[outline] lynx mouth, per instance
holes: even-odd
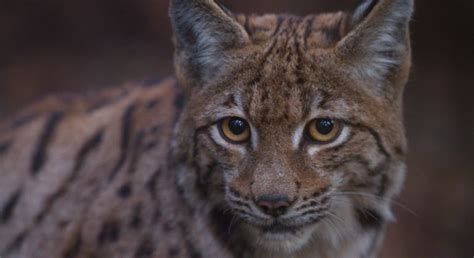
[[[256,231],[254,236],[258,239],[258,246],[274,252],[291,252],[299,250],[308,243],[318,227],[317,221],[300,224],[288,225],[281,221],[275,221],[268,225],[253,226]]]
[[[268,226],[263,226],[262,228],[262,232],[266,234],[295,234],[303,227],[299,226],[291,226],[285,225],[279,222],[274,222],[274,223]]]
[[[277,220],[273,221],[271,224],[267,225],[259,226],[260,229],[263,234],[268,235],[297,235],[301,232],[308,228],[317,224],[324,216],[318,217],[320,218],[310,220],[300,224],[295,224],[289,225],[281,221]]]

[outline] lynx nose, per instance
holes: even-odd
[[[283,195],[266,195],[258,198],[256,202],[257,206],[259,207],[261,211],[268,215],[275,217],[281,216],[281,215],[285,214],[288,209],[290,205],[290,202],[288,197]]]

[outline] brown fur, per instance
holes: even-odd
[[[382,238],[386,222],[391,219],[390,206],[392,198],[399,193],[405,172],[406,143],[402,122],[401,109],[403,88],[408,78],[411,57],[408,28],[413,2],[408,0],[366,1],[354,14],[338,13],[300,17],[284,15],[235,15],[212,0],[171,0],[170,14],[175,34],[175,64],[178,81],[184,90],[185,104],[178,120],[179,95],[174,86],[176,82],[171,79],[155,86],[124,88],[81,98],[52,98],[30,108],[4,123],[0,133],[0,256],[13,257],[338,257],[374,257]],[[327,117],[343,121],[343,131],[335,142],[325,145],[313,144],[304,135],[305,125],[313,119]],[[247,120],[251,127],[251,141],[237,146],[225,141],[216,129],[221,119],[236,115]],[[290,205],[284,216],[274,219],[263,213],[256,203],[268,196],[284,196]]]

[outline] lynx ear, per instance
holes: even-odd
[[[227,64],[229,50],[240,47],[249,41],[249,37],[245,30],[232,16],[227,10],[214,0],[171,0],[170,13],[171,20],[174,31],[175,49],[175,65],[179,77],[193,84],[204,84],[223,68]]]
[[[411,62],[411,55],[409,31],[409,22],[413,12],[413,0],[367,0],[361,4],[353,14],[350,26],[350,32],[340,41],[336,47],[336,54],[355,71],[361,79],[370,81],[375,87],[372,89],[379,95],[386,95],[395,92],[406,83]]]

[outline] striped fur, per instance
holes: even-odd
[[[408,25],[413,8],[413,0],[367,0],[352,14],[343,12],[299,17],[287,15],[236,15],[214,0],[171,0],[170,15],[174,31],[176,78],[150,84],[136,84],[81,96],[63,95],[49,98],[31,106],[0,124],[0,257],[16,258],[45,257],[71,258],[94,257],[168,257],[321,258],[325,257],[356,258],[376,257],[387,224],[392,218],[391,201],[400,191],[405,174],[406,143],[401,108],[403,89],[409,74],[411,54]],[[341,130],[333,142],[316,144],[307,138],[305,126],[314,118],[333,118],[341,122]],[[240,116],[248,121],[251,136],[245,145],[228,142],[218,127],[222,118]],[[287,208],[283,214],[271,215],[259,204],[262,197],[286,197]]]
[[[201,257],[226,257],[226,253],[213,248],[200,248],[201,243],[190,240],[185,244],[181,240],[190,238],[200,230],[188,226],[197,224],[187,209],[169,203],[179,202],[180,197],[173,191],[174,177],[168,172],[168,154],[173,126],[180,109],[181,96],[173,80],[167,80],[156,85],[132,86],[107,91],[92,99],[88,97],[68,98],[51,98],[37,104],[2,124],[0,166],[0,257],[21,257],[169,257],[189,257],[198,250],[203,250]],[[20,117],[32,117],[19,124],[15,121]],[[35,116],[27,114],[35,111]],[[198,232],[205,236],[207,232]]]

